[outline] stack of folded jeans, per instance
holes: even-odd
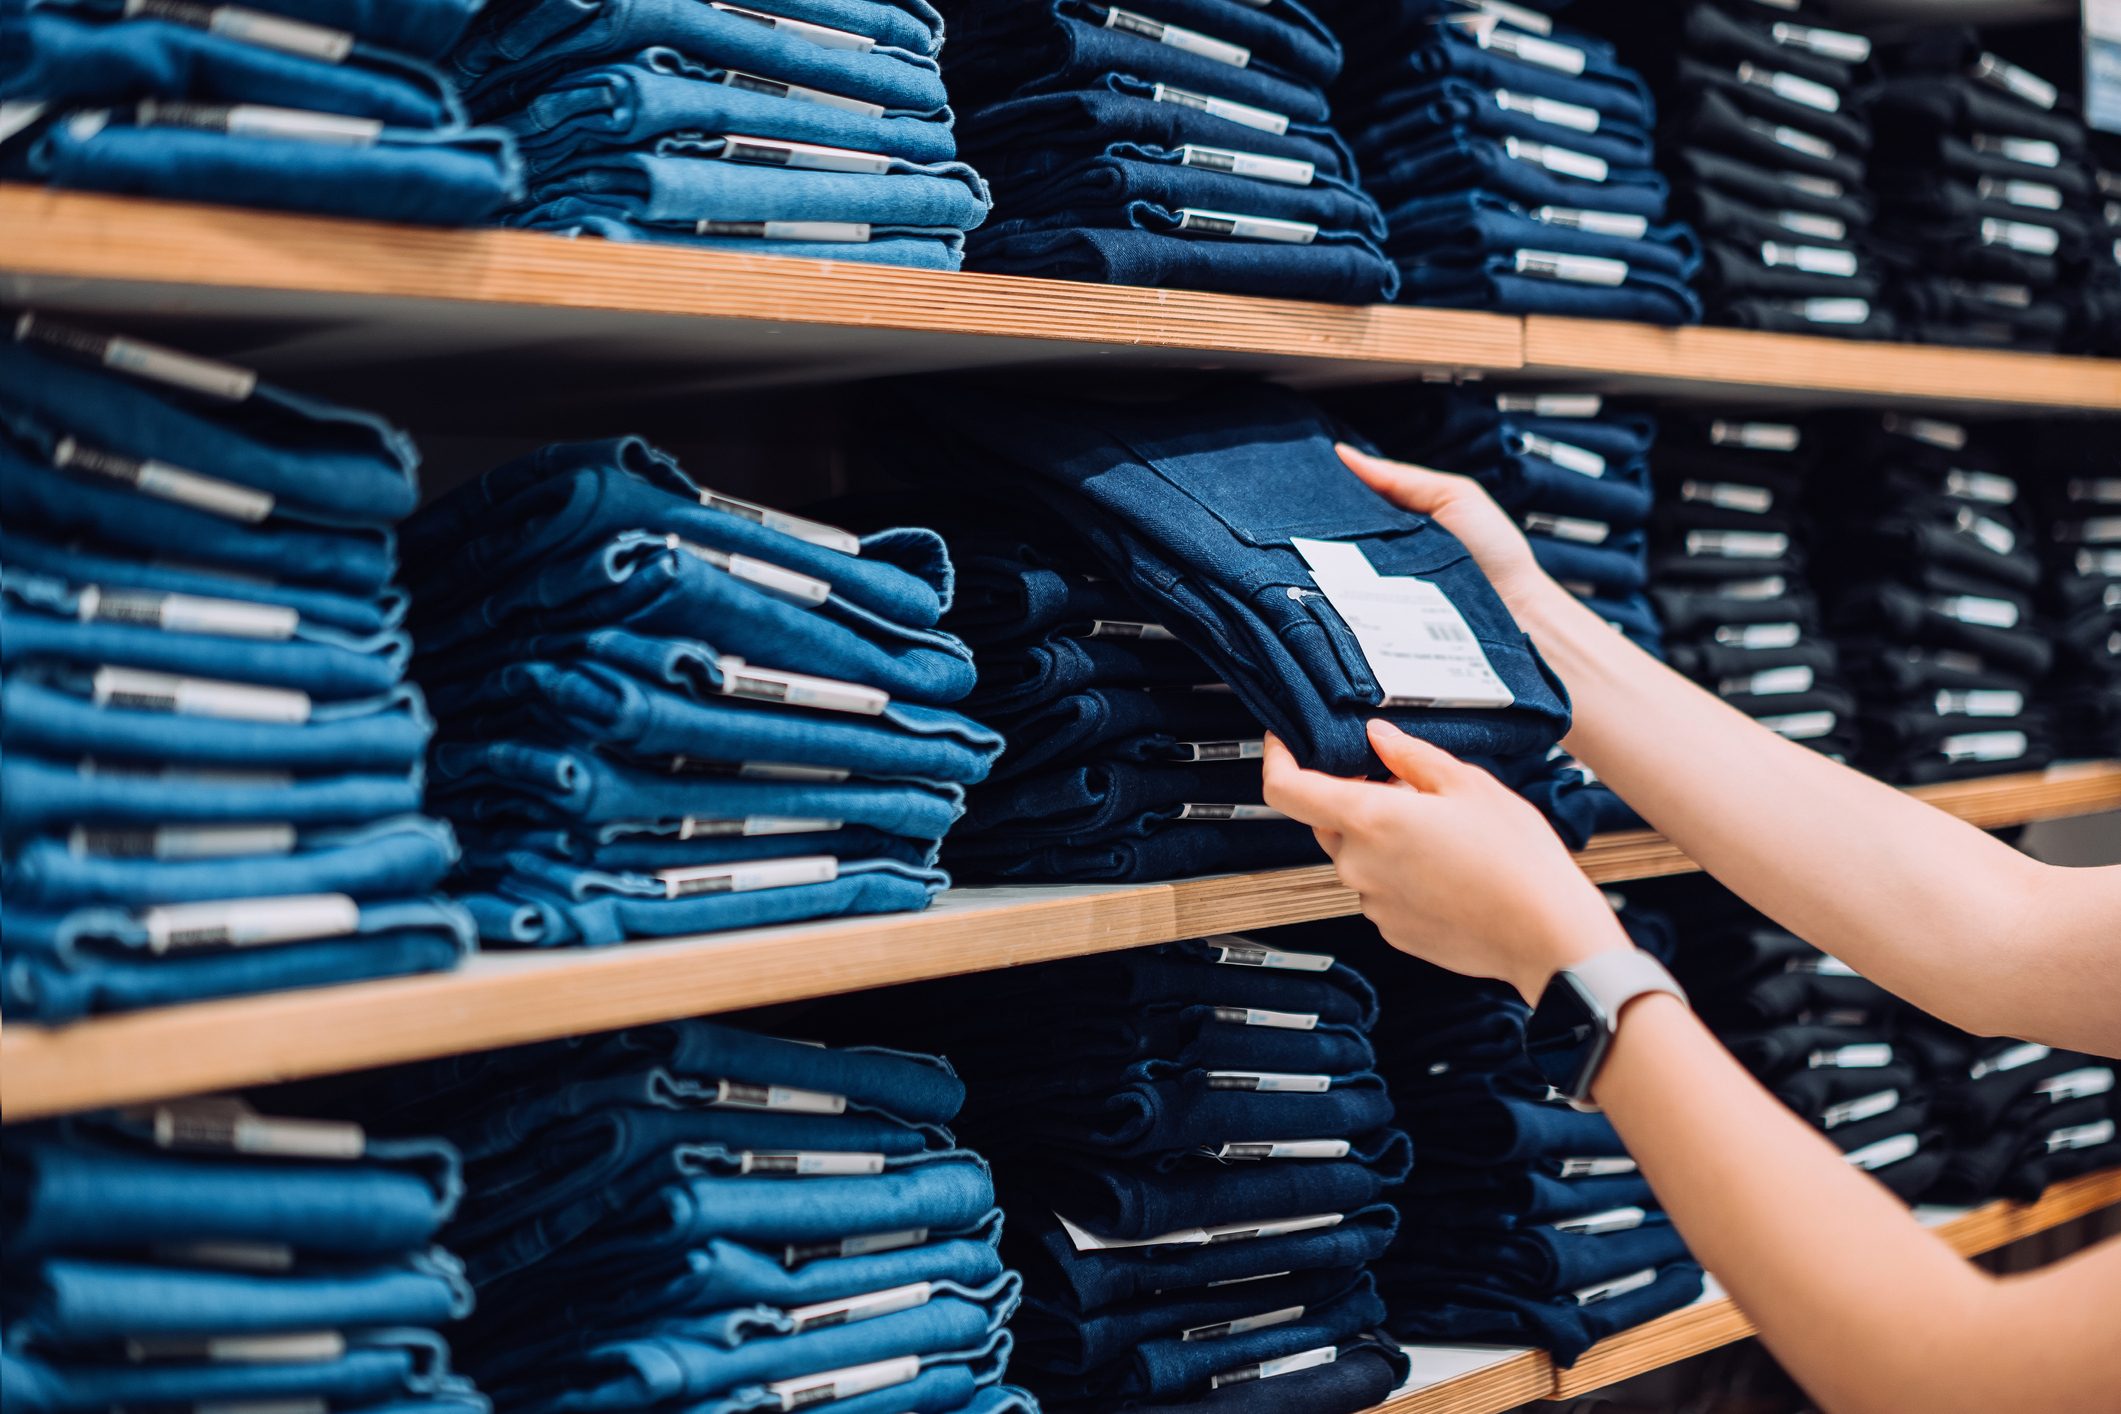
[[[1640,76],[1617,61],[1612,44],[1520,6],[1466,6],[1454,0],[1413,0],[1396,6],[1338,5],[1346,33],[1363,41],[1336,93],[1363,168],[1363,182],[1383,209],[1403,301],[1515,313],[1577,315],[1673,324],[1699,322],[1702,307],[1688,284],[1701,257],[1693,233],[1666,220],[1669,191],[1653,162],[1654,103]]]
[[[2082,200],[2082,212],[2092,233],[2085,265],[2077,284],[2079,295],[2075,320],[2068,347],[2077,352],[2106,355],[2121,354],[2121,135],[2093,132],[2092,137],[2092,185]]]
[[[1002,745],[995,733],[944,707],[974,685],[970,651],[936,625],[947,599],[950,569],[940,538],[911,528],[862,537],[704,488],[668,457],[636,439],[554,445],[489,472],[422,510],[406,536],[428,576],[415,588],[423,645],[416,667],[442,721],[432,759],[435,807],[458,823],[465,841],[465,897],[485,938],[513,944],[602,944],[819,917],[922,909],[948,881],[934,866],[938,840],[961,812],[963,786],[982,778]]]
[[[1935,1112],[1927,1065],[1897,1039],[1904,1005],[1846,965],[1774,924],[1714,881],[1703,877],[1669,883],[1658,889],[1658,902],[1676,917],[1683,941],[1675,968],[1697,1011],[1729,1049],[1778,1099],[1827,1135],[1853,1166],[1871,1173],[1905,1202],[1924,1197],[1942,1172],[1951,1152]]]
[[[1883,76],[1867,99],[1878,139],[1872,173],[1879,204],[1875,239],[1905,336],[1922,341],[2018,348],[2054,348],[2061,342],[2078,300],[2065,276],[2090,255],[2092,178],[2086,159],[2086,130],[2051,83],[1985,50],[1973,30],[1947,26],[1879,50]]]
[[[1801,510],[1806,469],[1816,460],[1816,434],[1789,422],[1669,415],[1655,466],[1661,493],[1651,570],[1672,666],[1782,736],[1842,760],[1854,755],[1856,700],[1842,681],[1835,645],[1821,634],[1819,604],[1808,577]]]
[[[952,96],[966,109],[961,134],[969,156],[994,183],[998,220],[973,236],[969,260],[978,269],[1079,280],[1359,303],[1389,299],[1399,284],[1383,251],[1384,225],[1375,202],[1359,187],[1349,151],[1331,125],[1325,90],[1341,69],[1341,45],[1297,0],[1144,0],[1141,10],[1083,0],[956,0],[948,74]]]
[[[0,1306],[0,1382],[10,1414],[95,1414],[117,1408],[369,1410],[394,1414],[486,1414],[488,1402],[450,1368],[449,1348],[436,1328],[465,1316],[472,1297],[458,1260],[432,1243],[461,1193],[457,1156],[439,1140],[375,1140],[350,1123],[262,1116],[234,1098],[169,1103],[9,1131],[0,1149],[10,1185],[0,1242],[11,1276]]]
[[[1870,413],[1820,427],[1848,466],[1869,470],[1822,487],[1823,575],[1831,582],[1829,622],[1862,703],[1863,764],[1877,776],[1906,786],[2040,767],[2053,757],[2049,729],[2033,692],[2054,661],[2055,648],[2036,612],[2042,562],[2020,509],[2021,487],[1962,425],[1932,418]]]
[[[1859,70],[1869,59],[1872,43],[1862,35],[1822,26],[1801,0],[1691,0],[1676,27],[1666,9],[1616,3],[1606,7],[1627,57],[1638,62],[1657,89],[1664,120],[1658,147],[1680,211],[1699,234],[1704,253],[1698,282],[1712,322],[1748,328],[1874,338],[1889,337],[1894,327],[1881,302],[1881,273],[1864,247],[1871,210],[1865,179],[1872,129],[1860,109]]]
[[[1933,1202],[1975,1204],[1999,1197],[2032,1202],[2052,1183],[2121,1162],[2121,1099],[2112,1062],[2035,1043],[1972,1036],[1917,1013],[1906,1024],[1902,1046],[1926,1067],[1951,1152],[1929,1194]]]
[[[103,0],[16,0],[0,14],[0,176],[63,187],[447,226],[487,222],[522,194],[520,164],[510,137],[498,130],[467,127],[456,94],[431,61],[451,47],[479,0],[258,0],[250,6]]]
[[[2057,627],[2055,673],[2048,686],[2059,752],[2072,758],[2121,756],[2121,475],[2111,457],[2113,424],[2088,423],[2081,427],[2057,426],[2025,430],[2037,437],[2043,473],[2041,492],[2046,605]]]
[[[447,1061],[413,1070],[390,1090],[419,1097],[393,1123],[443,1115],[468,1164],[465,1204],[449,1235],[480,1295],[480,1312],[460,1340],[463,1361],[502,1407],[538,1414],[624,1409],[720,1414],[803,1408],[832,1399],[842,1410],[1035,1411],[1019,1394],[998,1386],[1011,1344],[1002,1326],[1018,1304],[1019,1278],[1003,1269],[997,1249],[1001,1225],[987,1163],[957,1145],[948,1128],[965,1091],[946,1063],[927,1055],[775,1039],[720,1025],[687,1021]]]
[[[960,264],[965,231],[985,218],[988,191],[976,172],[959,162],[938,63],[943,23],[924,0],[764,0],[740,5],[678,0],[516,0],[487,9],[453,59],[473,111],[517,136],[528,168],[528,200],[507,218],[514,224],[554,232],[944,269]]]
[[[1647,527],[1652,507],[1650,464],[1658,426],[1651,416],[1611,409],[1598,394],[1394,388],[1344,394],[1331,405],[1391,457],[1476,477],[1523,528],[1541,566],[1621,632],[1654,656],[1663,657],[1661,629],[1647,594]],[[1519,786],[1545,809],[1572,847],[1580,848],[1594,833],[1642,827],[1638,816],[1557,745],[1550,754],[1555,769]]]
[[[1330,944],[1357,958],[1377,983],[1392,1024],[1377,1036],[1378,1062],[1419,1159],[1401,1198],[1405,1223],[1377,1272],[1393,1337],[1410,1342],[1536,1345],[1568,1365],[1600,1339],[1687,1304],[1702,1293],[1702,1275],[1606,1118],[1557,1102],[1524,1049],[1527,1007],[1505,988],[1443,971],[1396,952],[1359,920],[1285,930],[1302,945]],[[1670,932],[1658,916],[1624,906],[1620,917],[1639,945],[1668,956]]]
[[[1392,505],[1359,482],[1334,451],[1335,425],[1307,398],[1272,386],[1236,385],[1132,404],[990,395],[958,400],[886,452],[901,477],[982,498],[1006,497],[1016,514],[1068,529],[1084,563],[1140,607],[1136,612],[1199,654],[1236,697],[1309,767],[1346,775],[1380,770],[1365,737],[1368,717],[1381,716],[1462,757],[1485,764],[1539,762],[1567,728],[1567,710],[1555,681],[1462,545],[1428,518]]]
[[[1026,1305],[1016,1321],[1019,1374],[1047,1408],[1299,1409],[1344,1414],[1378,1405],[1405,1376],[1406,1362],[1372,1337],[1385,1315],[1365,1266],[1385,1251],[1399,1219],[1385,1192],[1404,1178],[1413,1157],[1405,1136],[1389,1128],[1393,1105],[1375,1070],[1369,1034],[1379,1018],[1375,994],[1362,976],[1327,955],[1290,951],[1272,939],[1226,936],[905,989],[884,1003],[848,1001],[857,1014],[874,1005],[906,1036],[942,1036],[968,1084],[963,1133],[992,1159],[1010,1220],[1008,1249],[1026,1276]]]
[[[1013,880],[1101,880],[1130,882],[1316,862],[1322,858],[1312,831],[1264,806],[1259,765],[1265,728],[1197,653],[1178,641],[1117,583],[1079,569],[1083,556],[1064,545],[1040,545],[1031,533],[1005,533],[1009,513],[998,510],[985,527],[948,533],[958,592],[944,623],[972,643],[980,682],[962,710],[1002,733],[1008,744],[988,780],[969,794],[967,816],[949,837],[946,862],[957,873]]]
[[[458,857],[450,829],[419,814],[430,717],[418,691],[403,681],[409,655],[392,524],[414,507],[417,456],[405,434],[376,419],[263,383],[249,370],[21,313],[0,342],[0,1005],[11,1020],[59,1022],[94,1013],[452,968],[471,944],[471,922],[457,906],[430,895]]]

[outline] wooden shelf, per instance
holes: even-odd
[[[90,1108],[366,1068],[668,1019],[722,1012],[946,976],[1353,914],[1355,899],[1323,866],[1134,886],[971,887],[951,891],[925,912],[782,926],[597,949],[482,954],[455,972],[189,1005],[98,1019],[50,1030],[15,1023],[0,1036],[0,1114],[9,1123]],[[2098,762],[1918,790],[1915,794],[1986,828],[2121,809],[2121,763]],[[1602,837],[1577,857],[1588,876],[1601,885],[1689,872],[1692,863],[1657,834],[1640,832]]]
[[[1029,369],[1117,374],[1148,367],[1259,372],[1306,385],[1474,376],[1747,401],[1899,403],[1995,412],[2032,409],[2121,410],[2121,361],[2030,355],[1391,306],[1347,306],[831,262],[563,238],[519,231],[434,229],[0,185],[0,298],[109,320],[293,378],[330,376],[336,395],[350,400],[439,409],[461,431],[554,435],[622,407],[646,407],[692,394],[950,370]]]
[[[1729,1298],[1713,1288],[1703,1300],[1597,1344],[1567,1370],[1555,1366],[1543,1352],[1528,1350],[1412,1347],[1414,1370],[1409,1386],[1379,1409],[1376,1414],[1499,1414],[1533,1400],[1572,1398],[1751,1336],[1757,1332]],[[2121,1202],[2121,1169],[2110,1169],[2055,1185],[2034,1204],[1997,1201],[1971,1210],[1922,1209],[1917,1212],[1951,1248],[1968,1257],[1989,1252]]]

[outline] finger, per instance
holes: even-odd
[[[1463,779],[1464,765],[1448,753],[1430,743],[1410,735],[1389,722],[1374,718],[1368,724],[1368,736],[1373,749],[1398,779],[1424,793],[1440,793]]]
[[[1297,821],[1317,827],[1334,827],[1359,805],[1365,791],[1375,788],[1368,782],[1348,780],[1301,768],[1283,743],[1270,732],[1265,739],[1262,775],[1265,802]]]
[[[1375,456],[1341,442],[1335,449],[1345,464],[1367,485],[1396,504],[1427,515],[1437,512],[1472,485],[1468,478]]]

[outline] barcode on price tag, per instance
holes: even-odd
[[[1457,608],[1435,583],[1415,578],[1379,576],[1359,545],[1293,538],[1291,543],[1311,569],[1314,581],[1354,635],[1382,693],[1381,707],[1496,708],[1514,704],[1514,694],[1492,667],[1479,640]]]

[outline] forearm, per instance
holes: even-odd
[[[1564,744],[1651,823],[1711,874],[1763,912],[1897,994],[1981,1034],[2034,1034],[2053,1005],[2052,977],[2012,976],[2008,947],[2041,906],[2043,867],[1967,824],[1769,732],[1645,654],[1557,589],[1521,613],[1529,634],[1570,688],[1577,723]]]

